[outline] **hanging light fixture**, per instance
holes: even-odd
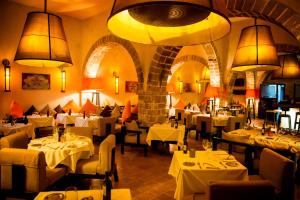
[[[299,79],[300,77],[300,68],[298,59],[296,54],[286,54],[284,55],[280,55],[279,58],[281,68],[278,69],[273,71],[272,74],[272,79]]]
[[[235,57],[233,62],[232,69],[234,71],[256,71],[273,70],[279,68],[279,62],[278,60],[276,46],[275,47],[270,27],[266,25],[257,25],[255,17],[255,25],[247,27],[242,30],[237,49]]]
[[[108,29],[115,35],[124,39],[139,43],[157,45],[169,45],[178,46],[199,44],[213,41],[221,38],[228,33],[229,33],[231,24],[227,17],[226,4],[226,0],[141,0],[128,1],[122,0],[115,0],[110,16],[107,23]]]
[[[56,67],[60,66],[64,64],[72,64],[72,62],[69,51],[63,27],[62,20],[59,16],[49,13],[47,13],[47,0],[44,1],[45,5],[44,12],[32,12],[28,13],[24,27],[23,31],[16,54],[14,60],[18,63],[24,65],[39,67]]]

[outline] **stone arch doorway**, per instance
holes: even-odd
[[[101,105],[105,105],[107,104],[112,105],[115,103],[121,105],[125,104],[127,100],[132,100],[135,105],[138,101],[138,97],[136,93],[129,92],[125,90],[125,85],[126,81],[138,81],[138,88],[143,88],[143,80],[144,82],[142,66],[137,52],[133,46],[130,42],[116,37],[112,35],[108,35],[101,38],[94,43],[90,49],[87,55],[84,63],[83,76],[86,77],[97,77],[103,88],[101,95]],[[115,93],[115,81],[114,77],[115,75],[119,77],[119,94]]]
[[[135,66],[138,80],[139,86],[139,88],[143,88],[143,84],[144,82],[142,65],[139,57],[137,52],[133,46],[129,41],[116,37],[113,35],[108,35],[101,38],[94,43],[87,54],[84,64],[85,69],[84,70],[86,69],[88,61],[89,61],[97,49],[105,47],[109,45],[110,44],[116,44],[120,45],[127,50],[133,61]],[[99,61],[99,57],[101,53],[95,55],[95,59],[94,59],[96,62]]]

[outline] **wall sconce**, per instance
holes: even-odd
[[[197,80],[196,81],[198,93],[199,95],[201,92],[201,88],[202,90],[201,86],[201,82]]]
[[[183,92],[183,81],[180,81],[179,84],[179,89],[181,95]]]
[[[66,72],[62,67],[61,69],[61,92],[65,92],[66,90]]]
[[[115,79],[115,94],[119,94],[119,77],[116,72],[113,72],[113,75]]]
[[[10,63],[8,59],[4,59],[3,58],[2,63],[4,66],[4,82],[5,80],[4,91],[6,92],[10,92]]]

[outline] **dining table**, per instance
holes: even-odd
[[[224,131],[223,135],[223,139],[225,139],[231,141],[243,143],[251,145],[255,145],[263,147],[267,147],[276,150],[282,150],[287,151],[293,153],[300,153],[300,135],[283,134],[277,133],[269,133],[262,135],[261,130],[262,129],[248,129],[250,130],[243,129],[239,129],[229,132],[225,133]]]
[[[95,129],[99,128],[100,120],[100,116],[91,116],[87,117],[79,116],[81,117],[76,117],[75,122],[75,127],[90,127]]]
[[[0,125],[0,134],[3,134],[1,135],[6,136],[15,133],[19,131],[24,131],[28,136],[28,138],[30,138],[34,139],[36,137],[33,126],[31,123],[23,124],[25,123],[18,123],[14,124],[8,123],[3,123],[1,124]]]
[[[188,196],[192,195],[196,193],[206,195],[208,189],[208,185],[210,181],[221,180],[237,180],[248,181],[248,172],[247,168],[237,161],[234,156],[231,155],[224,151],[196,151],[194,156],[190,156],[189,153],[184,154],[183,151],[175,151],[169,168],[168,174],[175,178],[176,184],[174,199],[181,200]]]
[[[54,135],[31,140],[27,148],[44,152],[46,161],[48,168],[53,169],[58,165],[62,164],[68,167],[71,172],[75,172],[76,168],[77,161],[80,159],[87,159],[91,157],[94,153],[94,147],[93,143],[91,139],[87,137],[74,135],[70,133],[66,133],[58,142],[58,137]]]
[[[102,200],[103,198],[103,190],[97,190],[94,189],[90,190],[79,190],[75,191],[77,194],[77,199],[85,199]],[[111,200],[130,200],[132,199],[130,189],[112,189],[111,192]],[[65,199],[66,193],[65,191],[48,191],[46,192],[41,192],[33,199],[36,200],[41,200],[50,199],[46,197],[48,196],[49,198],[49,195],[57,194],[57,196],[61,196],[61,199]],[[60,200],[59,197],[58,200]]]
[[[43,127],[48,127],[56,125],[54,124],[55,120],[54,122],[54,118],[53,116],[41,115],[29,115],[28,117],[27,115],[28,121],[28,122],[32,124],[33,128],[33,129]]]
[[[149,130],[147,136],[146,141],[149,146],[151,146],[151,141],[156,140],[154,141],[171,142],[177,142],[177,143],[178,146],[182,146],[184,143],[185,129],[185,125],[178,125],[178,127],[176,128],[171,126],[171,123],[165,123],[161,124],[155,124],[149,128]]]
[[[64,126],[65,127],[70,124],[75,124],[76,117],[79,117],[83,115],[80,113],[71,113],[71,115],[70,115],[67,113],[58,113],[56,119],[56,124],[63,124]]]

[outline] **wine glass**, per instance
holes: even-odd
[[[208,139],[203,139],[202,144],[203,148],[207,151],[212,150],[212,144],[210,140]]]

